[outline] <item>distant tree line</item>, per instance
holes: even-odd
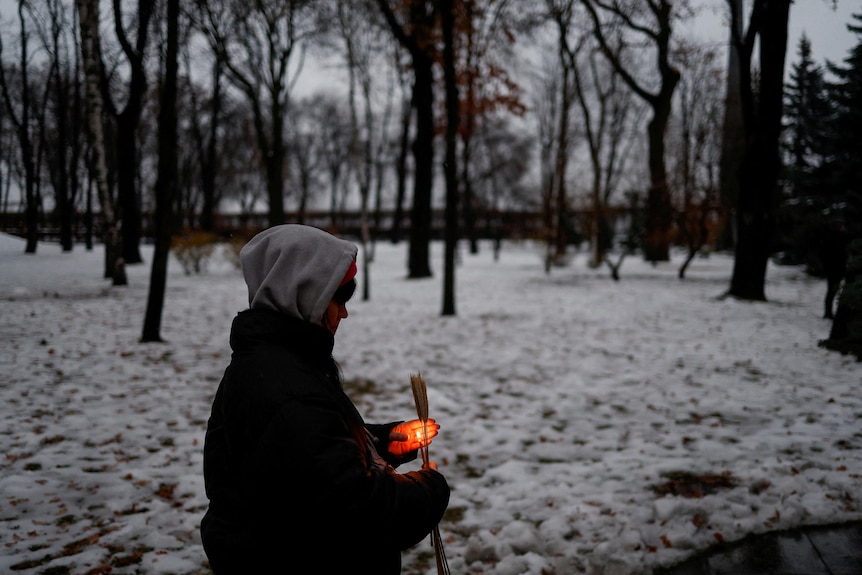
[[[513,210],[540,214],[547,272],[567,261],[572,244],[588,241],[591,267],[607,265],[617,279],[623,258],[637,252],[650,261],[668,261],[672,245],[687,250],[680,277],[692,259],[706,249],[734,249],[736,263],[728,294],[747,299],[765,299],[766,262],[776,254],[817,271],[821,231],[840,218],[847,238],[859,235],[855,119],[859,111],[857,46],[843,63],[813,63],[809,41],[803,37],[788,85],[784,80],[790,0],[727,0],[727,54],[697,41],[688,31],[700,4],[690,0],[623,3],[600,0],[460,0],[445,3],[426,0],[195,0],[176,7],[168,0],[17,0],[15,14],[3,14],[0,24],[0,202],[5,219],[15,213],[27,238],[26,252],[36,252],[40,228],[57,229],[64,250],[73,250],[75,228],[85,227],[87,248],[100,238],[106,245],[105,277],[122,277],[123,266],[140,263],[145,217],[156,217],[163,242],[182,229],[214,230],[219,213],[266,213],[267,227],[328,208],[333,230],[339,230],[338,214],[358,209],[365,261],[372,262],[374,239],[409,240],[408,276],[432,276],[428,250],[434,213],[445,213],[447,290],[451,290],[456,241],[478,250],[479,229],[506,228],[490,218]],[[313,77],[332,83],[311,91],[301,85]],[[389,212],[390,229],[382,229],[382,214]]]

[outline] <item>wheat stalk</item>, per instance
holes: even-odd
[[[426,383],[420,373],[410,375],[411,385],[415,404],[418,418],[423,424],[423,438],[427,438],[427,425],[429,409],[428,410],[427,388]],[[427,444],[420,449],[423,464],[427,466],[429,462],[428,455],[428,447]]]
[[[410,380],[415,404],[418,418],[423,422],[423,437],[427,438],[428,409],[427,388],[425,381],[421,374],[410,374]],[[435,552],[435,556],[438,575],[449,575],[450,572],[438,526],[436,524],[431,533],[431,542]],[[420,450],[423,463],[426,467],[429,462],[428,444],[426,443]]]

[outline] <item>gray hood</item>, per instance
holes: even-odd
[[[243,273],[249,292],[249,307],[254,308],[266,308],[313,323],[319,322],[339,285],[356,257],[358,249],[352,242],[340,239],[322,230],[305,225],[287,224],[269,228],[255,235],[241,250],[240,257]]]

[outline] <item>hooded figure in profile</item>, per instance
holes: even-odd
[[[249,294],[249,307],[234,318],[230,334],[231,360],[218,387],[207,427],[204,449],[204,477],[209,506],[200,526],[204,548],[215,575],[296,573],[298,568],[310,573],[364,573],[399,575],[402,551],[422,541],[440,521],[449,501],[449,486],[432,461],[419,470],[402,474],[394,470],[399,464],[416,458],[417,450],[436,436],[439,425],[429,419],[426,435],[419,420],[378,425],[367,425],[342,388],[339,369],[332,355],[334,337],[341,321],[348,316],[346,306],[356,287],[356,245],[318,229],[300,225],[280,225],[259,233],[241,250],[240,259]]]

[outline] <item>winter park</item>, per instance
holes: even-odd
[[[718,298],[725,290],[732,260],[721,253],[694,262],[688,280],[677,280],[673,263],[654,266],[633,260],[623,281],[612,282],[605,271],[591,272],[580,262],[547,278],[541,270],[541,250],[529,243],[505,245],[496,263],[489,248],[465,258],[459,268],[459,316],[439,317],[440,281],[404,279],[404,248],[381,243],[373,269],[373,298],[353,303],[335,345],[349,392],[368,421],[403,419],[412,412],[408,375],[420,370],[428,381],[430,412],[443,426],[431,448],[454,491],[441,527],[453,573],[644,573],[653,566],[670,564],[721,540],[732,541],[748,534],[796,526],[859,519],[862,363],[816,346],[829,324],[819,314],[824,282],[807,277],[799,268],[769,267],[770,303],[758,304]],[[202,485],[202,442],[213,394],[228,359],[227,329],[233,316],[248,304],[241,275],[228,260],[214,257],[206,274],[188,276],[172,261],[164,318],[165,344],[139,344],[146,289],[146,269],[130,268],[129,287],[109,288],[99,277],[101,251],[62,253],[57,245],[43,245],[35,257],[23,255],[21,239],[2,237],[0,282],[4,340],[2,368],[2,506],[0,572],[136,573],[207,573],[197,527],[207,504]],[[433,573],[428,547],[420,544],[405,557],[404,573]],[[435,269],[442,254],[435,243]]]
[[[760,535],[862,533],[862,198],[859,191],[862,13],[846,0],[662,0],[648,3],[589,0],[230,1],[226,0],[0,0],[0,544],[0,573],[31,575],[208,575],[253,572],[367,572],[409,575],[716,575],[817,575],[791,541],[763,548],[791,563],[786,569],[705,568],[709,554],[758,544]],[[840,569],[827,556],[845,554],[836,536],[815,552],[829,575],[862,566],[858,544]]]

